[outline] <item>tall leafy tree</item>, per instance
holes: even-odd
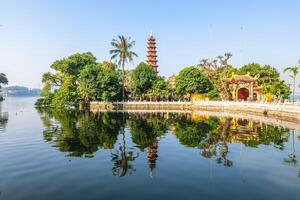
[[[87,66],[80,72],[78,80],[79,83],[78,90],[80,97],[86,101],[86,102],[91,101],[108,101],[117,100],[119,93],[119,73],[107,62],[99,64],[92,64]]]
[[[294,103],[295,99],[295,94],[296,82],[296,78],[299,72],[300,68],[299,66],[291,66],[293,67],[288,67],[284,69],[284,73],[285,72],[289,71],[290,72],[290,76],[293,80],[293,95],[292,99]]]
[[[55,61],[51,66],[52,72],[48,72],[43,74],[42,79],[44,86],[41,93],[42,99],[38,100],[37,105],[42,104],[50,105],[53,107],[63,107],[72,105],[76,104],[79,100],[79,96],[77,92],[78,82],[78,78],[80,71],[88,65],[96,63],[96,59],[91,52],[85,53],[77,53],[65,58]]]
[[[169,96],[168,91],[168,87],[167,83],[164,79],[163,77],[158,77],[153,83],[151,88],[148,90],[146,95],[149,97],[151,98],[149,99],[161,100],[161,98],[165,98]]]
[[[184,95],[189,94],[189,99],[191,96],[191,94],[196,93],[205,93],[209,92],[213,88],[212,84],[208,78],[203,74],[201,72],[197,67],[191,66],[192,67],[187,67],[180,71],[176,78],[175,92],[179,95],[183,96]]]
[[[131,83],[130,84],[131,86],[131,90],[134,95],[137,95],[143,98],[144,98],[145,94],[152,88],[153,84],[158,78],[158,76],[157,75],[149,65],[143,62],[142,62],[131,72],[130,79]]]
[[[262,66],[256,63],[252,63],[245,65],[238,69],[238,74],[243,75],[248,74],[252,76],[256,76],[259,75],[258,84],[258,85],[262,86],[262,90],[263,94],[270,93],[277,96],[278,97],[288,98],[289,94],[290,94],[290,90],[288,86],[284,81],[280,79],[280,74],[277,70],[277,69],[269,65],[266,65]]]
[[[3,85],[8,84],[8,80],[5,74],[4,73],[0,73],[0,86],[1,88],[1,84],[5,84]]]
[[[1,91],[1,85],[3,84],[4,85],[8,84],[8,80],[5,74],[4,73],[0,73],[0,93]],[[2,99],[4,98],[0,96],[0,101],[4,100]]]
[[[124,102],[125,94],[125,88],[124,84],[125,76],[125,63],[130,62],[132,61],[134,57],[137,57],[137,54],[135,52],[131,51],[132,47],[135,45],[135,41],[131,41],[131,37],[127,38],[123,36],[118,36],[118,39],[114,39],[112,40],[111,45],[113,48],[114,49],[110,50],[111,58],[113,60],[117,60],[118,64],[122,69],[122,98]]]

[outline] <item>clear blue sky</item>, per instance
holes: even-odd
[[[110,41],[118,35],[131,36],[136,42],[134,49],[140,56],[127,68],[131,68],[136,64],[146,59],[146,43],[151,29],[157,40],[159,67],[160,75],[169,76],[180,71],[185,66],[197,64],[201,58],[212,58],[229,51],[234,55],[230,63],[237,67],[250,62],[257,62],[261,64],[269,64],[276,67],[281,73],[284,67],[297,64],[300,54],[300,1],[252,0],[237,1],[223,0],[180,0],[148,0],[52,0],[0,0],[0,62],[0,72],[6,73],[10,81],[10,85],[23,85],[31,87],[40,87],[40,78],[42,73],[48,71],[51,63],[55,60],[69,55],[73,53],[91,51],[100,61],[109,59]],[[282,76],[291,83],[287,75]]]

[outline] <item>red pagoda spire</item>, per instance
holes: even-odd
[[[147,56],[147,62],[152,68],[156,73],[158,73],[157,68],[158,66],[157,64],[158,60],[157,62],[157,57],[156,52],[157,54],[156,47],[156,42],[154,37],[152,33],[151,32],[149,39],[148,39]]]

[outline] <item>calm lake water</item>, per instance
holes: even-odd
[[[1,104],[0,127],[0,199],[152,199],[293,199],[300,199],[300,167],[298,159],[300,155],[300,136],[299,132],[268,125],[258,122],[242,119],[207,116],[191,114],[153,113],[148,114],[134,113],[83,113],[71,111],[37,110],[33,106],[35,98],[9,98]]]

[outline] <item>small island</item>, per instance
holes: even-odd
[[[135,44],[130,37],[119,36],[111,42],[111,61],[98,62],[95,56],[91,52],[73,54],[68,57],[54,61],[51,67],[52,72],[45,72],[42,78],[43,86],[40,97],[36,103],[36,107],[69,108],[75,108],[97,110],[159,109],[176,110],[186,109],[190,110],[207,109],[222,109],[246,112],[254,111],[259,114],[270,114],[285,117],[300,119],[300,105],[295,100],[296,79],[300,66],[294,66],[285,68],[284,72],[288,72],[295,83],[291,86],[280,78],[280,73],[276,68],[269,65],[261,65],[257,63],[252,63],[239,67],[232,66],[229,62],[233,54],[227,53],[212,59],[203,59],[197,64],[183,68],[179,73],[167,78],[159,75],[156,42],[156,40],[152,33],[148,39],[147,54],[147,60],[138,64],[133,70],[127,70],[125,65],[139,55],[132,51]],[[293,103],[292,108],[284,103]],[[280,109],[273,104],[282,104]],[[262,107],[262,103],[267,105]]]

